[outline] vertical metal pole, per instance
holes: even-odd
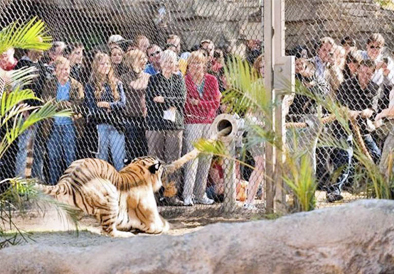
[[[273,6],[273,0],[264,0],[263,10],[264,46],[264,60],[265,64],[264,73],[264,83],[266,91],[271,102],[274,103],[275,98],[273,88],[273,59],[274,55],[273,42],[273,16],[272,12]],[[271,145],[267,144],[266,147],[266,206],[266,213],[270,214],[274,213],[275,182],[274,181],[276,157],[275,156],[275,147]],[[272,123],[267,123],[267,130],[273,131],[275,123],[275,117],[273,111],[270,114],[269,120]]]
[[[276,102],[282,99],[279,91],[294,91],[294,57],[285,57],[285,0],[264,0],[263,12],[264,16],[263,23],[264,31],[265,77],[264,84],[272,105],[277,105]],[[278,148],[268,145],[266,147],[266,173],[267,177],[266,184],[266,209],[267,213],[281,212],[285,211],[285,194],[283,180],[283,165],[285,161],[284,147],[285,141],[285,113],[283,107],[276,107],[270,114],[269,121],[272,122],[267,129],[275,132],[276,142],[281,141]]]
[[[224,212],[228,213],[233,212],[236,206],[236,181],[235,166],[235,162],[232,160],[228,160],[228,163],[226,163],[224,172],[225,176],[225,180],[224,197],[223,206]],[[226,146],[229,151],[227,152],[233,157],[235,157],[235,141],[231,141],[226,143]]]
[[[274,179],[276,188],[276,194],[274,202],[274,210],[276,213],[281,212],[285,212],[286,193],[284,188],[283,175],[283,165],[285,161],[284,147],[286,134],[284,126],[285,118],[284,118],[282,105],[275,108],[275,128],[276,136],[280,142],[276,152],[276,162],[275,164],[276,170]],[[273,38],[276,51],[274,53],[274,64],[280,64],[284,55],[285,57],[285,28],[284,5],[284,0],[275,0],[273,8],[274,36]],[[275,101],[279,101],[282,99],[278,93],[278,86],[274,84]],[[274,76],[279,77],[279,73],[283,72],[283,68],[278,68],[274,65]],[[288,79],[285,74],[282,79]]]
[[[294,92],[295,81],[294,78],[294,57],[285,56],[285,0],[275,0],[273,8],[273,17],[274,27],[273,44],[275,49],[274,56],[274,91],[275,101],[279,102],[283,99],[280,91]],[[285,125],[285,117],[286,113],[283,102],[282,105],[275,108],[275,133],[279,146],[276,151],[275,174],[274,178],[276,189],[276,194],[274,204],[274,211],[278,213],[284,213],[286,210],[286,192],[283,177],[284,166],[286,158],[284,151],[285,151],[286,134]]]

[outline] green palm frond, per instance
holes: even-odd
[[[246,132],[248,132],[248,139],[247,137],[248,142],[245,145],[246,148],[250,148],[261,143],[268,143],[276,147],[280,148],[280,139],[276,135],[274,131],[269,130],[261,125],[252,123],[247,123],[246,127],[245,128]]]
[[[37,70],[35,67],[26,67],[28,68],[23,68],[16,70],[10,71],[10,73],[9,75],[13,84],[14,83],[21,85],[25,85],[30,83],[32,79],[36,78],[38,75],[36,74]]]
[[[6,114],[1,120],[7,121],[12,120],[13,122],[12,127],[8,127],[6,122],[4,123],[7,128],[7,130],[2,140],[0,140],[0,159],[11,144],[13,142],[26,130],[33,125],[39,122],[53,117],[66,116],[70,116],[72,112],[68,110],[57,111],[58,106],[51,101],[45,104],[45,105],[37,107],[31,107],[25,104],[20,105],[16,105],[9,111]],[[34,110],[26,118],[24,112],[28,110]]]
[[[11,47],[25,49],[48,50],[51,46],[52,41],[52,37],[48,35],[48,31],[46,30],[44,22],[34,17],[29,21],[25,23],[21,23],[20,21],[16,21],[5,28],[0,32],[0,52],[4,52]]]
[[[222,103],[227,105],[232,113],[245,113],[246,111],[259,112],[263,114],[270,110],[272,106],[263,85],[262,81],[258,78],[257,73],[253,71],[248,63],[235,56],[226,68],[225,66],[225,75],[229,88],[222,93]]]
[[[225,155],[228,153],[225,146],[223,142],[219,141],[215,141],[203,139],[196,140],[193,144],[194,147],[203,153],[211,154],[210,153],[217,155]]]
[[[231,154],[228,147],[222,142],[218,140],[209,140],[201,138],[193,143],[194,147],[199,150],[201,154],[212,154],[219,157],[233,161],[237,162],[252,169],[254,169],[254,167],[242,161],[237,159],[232,155]]]
[[[1,95],[0,100],[1,98],[0,113],[0,118],[5,120],[5,118],[8,112],[15,108],[24,101],[29,100],[37,100],[41,101],[40,99],[36,97],[33,91],[29,89],[25,89],[23,90],[19,88],[21,87],[16,87],[14,91],[10,92],[5,92]]]
[[[39,182],[35,179],[31,179],[13,178],[5,181],[1,181],[0,184],[7,183],[10,187],[0,194],[0,209],[3,214],[0,215],[0,237],[4,230],[4,226],[8,225],[11,230],[16,230],[21,237],[26,241],[23,234],[21,234],[16,224],[12,220],[12,211],[18,211],[23,216],[26,212],[28,208],[30,212],[32,206],[40,215],[44,215],[47,210],[52,208],[56,209],[59,216],[68,220],[75,225],[78,233],[78,219],[80,215],[80,210],[67,204],[61,203],[37,190],[36,185]]]

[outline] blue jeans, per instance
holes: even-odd
[[[43,152],[45,148],[44,141],[41,135],[37,129],[38,125],[35,125],[24,131],[19,137],[18,140],[18,150],[16,158],[15,167],[15,176],[25,178],[25,172],[27,156],[28,153],[27,148],[29,140],[33,139],[33,156],[32,177],[38,178],[44,182],[43,167],[44,166],[43,159]]]
[[[54,125],[48,142],[49,166],[49,184],[55,185],[60,177],[64,171],[63,158],[67,167],[75,160],[76,150],[76,141],[75,128],[73,124],[67,125]]]
[[[124,164],[125,154],[125,137],[123,133],[117,130],[114,126],[107,124],[97,124],[98,136],[98,158],[103,160],[108,161],[109,155],[109,148],[111,151],[114,166],[118,171],[123,168]]]

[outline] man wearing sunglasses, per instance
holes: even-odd
[[[154,75],[160,72],[161,68],[160,67],[160,55],[161,57],[162,50],[159,46],[155,44],[151,44],[148,48],[146,54],[147,52],[149,63],[146,67],[144,71],[149,74],[152,75]]]
[[[383,51],[385,43],[384,37],[379,33],[374,33],[367,39],[367,47],[366,51],[362,51],[361,55],[364,60],[370,59],[374,61],[376,66],[376,69],[372,79],[372,81],[379,85],[383,84],[385,86],[394,86],[394,63],[392,59],[388,56],[384,56]]]

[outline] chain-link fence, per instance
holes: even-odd
[[[392,57],[393,39],[392,19],[394,14],[392,1],[286,1],[286,48],[288,55],[296,55],[296,77],[312,94],[318,94],[327,100],[331,99],[345,107],[348,114],[345,119],[349,119],[350,131],[346,131],[343,124],[334,119],[327,119],[323,126],[322,136],[317,143],[316,154],[316,173],[320,189],[326,192],[328,201],[340,200],[344,196],[346,200],[369,197],[371,177],[362,176],[366,171],[363,155],[375,163],[375,174],[387,170],[387,154],[391,149],[391,145],[384,146],[389,131],[383,130],[379,125],[380,118],[386,117],[389,108],[392,104],[393,71],[394,65]],[[315,101],[300,95],[296,95],[288,116],[289,122],[300,122],[306,114],[317,113],[318,107]],[[342,141],[341,145],[328,144],[327,139]],[[323,116],[330,116],[330,111],[323,108]],[[386,175],[386,183],[390,183]]]
[[[55,185],[59,177],[71,161],[79,158],[94,157],[108,160],[119,170],[130,159],[152,153],[166,162],[172,162],[191,150],[193,142],[202,137],[208,137],[213,133],[210,126],[218,115],[226,111],[220,102],[220,93],[227,89],[223,71],[229,56],[239,55],[259,71],[263,71],[262,53],[263,29],[262,29],[262,0],[84,1],[83,0],[1,1],[1,24],[4,27],[15,20],[26,20],[36,15],[46,23],[55,42],[51,50],[42,54],[36,52],[15,52],[17,63],[5,53],[3,56],[2,69],[13,69],[21,66],[36,66],[41,74],[30,87],[45,101],[51,99],[63,102],[66,107],[73,107],[75,114],[72,119],[57,118],[50,123],[43,123],[23,134],[1,161],[1,177],[38,176],[44,181]],[[348,187],[360,196],[346,196],[344,200],[365,197],[365,184],[355,176],[360,168],[352,156],[355,141],[365,145],[366,153],[378,164],[385,136],[376,137],[370,122],[376,114],[390,106],[392,59],[391,58],[392,12],[384,1],[286,1],[286,54],[296,55],[296,78],[311,92],[327,98],[333,98],[353,111],[352,114],[357,121],[352,128],[360,128],[353,140],[343,126],[327,118],[323,127],[324,136],[344,141],[342,149],[328,145],[322,137],[311,153],[316,155],[316,175],[319,181],[319,189],[328,194],[327,200],[334,201],[345,195],[341,191]],[[159,204],[185,217],[188,213],[212,216],[219,213],[228,182],[234,179],[236,184],[236,192],[233,193],[240,206],[264,212],[264,186],[261,172],[264,169],[264,148],[261,146],[242,150],[242,143],[251,138],[244,134],[238,139],[232,153],[258,170],[255,174],[250,167],[240,165],[219,157],[199,157],[170,178],[172,188],[161,191],[157,198]],[[316,102],[303,96],[295,95],[286,122],[304,122],[306,115],[315,115],[320,108]],[[63,73],[62,68],[71,66],[70,74],[76,80],[67,81],[67,72]],[[371,76],[374,79],[366,84],[360,75]],[[323,116],[330,117],[330,109],[322,109]],[[319,196],[318,201],[326,201],[326,195]],[[200,72],[205,68],[212,77]],[[370,121],[355,117],[368,116]],[[373,109],[372,117],[365,109]],[[107,75],[105,83],[101,81],[103,75]],[[381,33],[384,39],[373,33]],[[354,191],[354,185],[361,190]]]
[[[157,156],[168,164],[193,149],[193,143],[200,138],[208,138],[214,133],[211,125],[216,117],[226,111],[220,102],[221,93],[227,88],[223,69],[230,56],[239,55],[252,65],[261,52],[263,38],[261,4],[259,0],[227,1],[193,0],[189,1],[62,1],[28,1],[1,1],[1,26],[5,26],[17,20],[25,21],[36,16],[45,22],[54,41],[52,48],[48,52],[19,51],[4,54],[2,69],[15,69],[25,66],[36,66],[40,76],[29,86],[43,101],[54,100],[60,102],[62,107],[72,108],[75,114],[70,118],[61,117],[39,124],[25,132],[9,150],[1,162],[1,178],[18,176],[25,177],[37,177],[48,184],[55,184],[66,168],[73,160],[90,157],[107,160],[119,170],[131,159],[148,154]],[[247,209],[255,209],[252,203],[256,195],[258,209],[263,213],[262,194],[262,173],[251,175],[252,170],[220,157],[204,156],[188,163],[180,170],[169,177],[169,188],[161,190],[157,196],[158,205],[165,207],[166,211],[186,216],[195,210],[200,211],[210,205],[207,216],[220,215],[227,183],[232,177],[235,191],[233,198],[237,200],[241,209],[246,200],[246,192],[252,176],[254,194]],[[232,154],[254,166],[256,158],[262,164],[263,148],[247,151],[242,149],[242,132]]]

